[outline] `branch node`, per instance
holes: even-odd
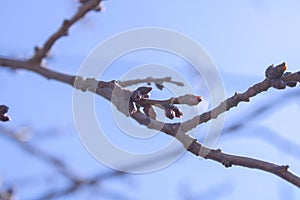
[[[96,91],[98,85],[98,81],[96,79],[92,78],[85,78],[78,76],[76,76],[74,84],[74,87],[77,89],[79,89],[84,92],[88,90],[91,91]]]
[[[289,165],[283,165],[279,167],[279,171],[282,173],[286,173],[288,171],[289,167]]]
[[[63,26],[70,26],[71,24],[70,20],[65,19],[63,22]]]
[[[113,80],[109,82],[101,81],[99,81],[97,87],[98,88],[102,89],[103,88],[109,88],[113,89],[117,83],[117,81]]]
[[[271,86],[276,89],[283,90],[281,89],[285,89],[287,84],[283,81],[280,79],[271,79],[270,82]]]
[[[35,54],[36,54],[42,49],[37,46],[35,46],[34,49]]]
[[[215,150],[217,153],[221,153],[223,151],[219,148]]]
[[[250,98],[244,95],[237,92],[235,92],[235,96],[234,94],[235,98],[234,96],[235,100],[239,101],[250,102]]]
[[[226,160],[227,159],[224,159],[220,162],[227,168],[232,167],[232,163],[231,162]]]

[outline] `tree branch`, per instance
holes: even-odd
[[[230,167],[234,165],[250,168],[259,169],[276,175],[300,188],[300,178],[288,171],[288,166],[282,166],[256,159],[222,153],[221,150],[214,150],[203,146],[194,138],[187,134],[188,131],[203,123],[216,118],[221,114],[236,106],[241,102],[248,102],[250,98],[255,96],[262,92],[266,91],[270,88],[284,89],[286,86],[293,87],[300,81],[300,72],[283,74],[286,69],[286,64],[283,63],[275,67],[271,66],[266,69],[266,79],[261,82],[254,85],[243,93],[237,93],[224,101],[218,106],[210,111],[204,113],[182,123],[164,123],[150,118],[138,110],[130,115],[134,119],[141,124],[146,126],[151,129],[155,129],[177,138],[184,146],[187,150],[196,155],[222,163],[226,167]],[[69,20],[65,20],[59,30],[52,35],[46,42],[42,48],[36,48],[35,54],[27,60],[17,60],[0,57],[0,65],[13,69],[22,69],[34,72],[43,76],[49,79],[53,79],[65,83],[83,91],[90,91],[96,93],[112,102],[121,112],[128,116],[128,109],[123,105],[127,104],[132,92],[122,87],[115,82],[105,82],[77,76],[72,76],[41,67],[41,62],[58,39],[68,34],[68,29],[88,12],[96,7],[102,0],[84,0],[77,13]],[[157,80],[144,80],[139,79],[134,82],[120,82],[124,86],[143,82],[153,82],[158,83]],[[117,102],[112,101],[112,96],[115,91],[118,95],[119,101]],[[180,83],[169,80],[164,80],[164,82],[168,82],[180,85]],[[75,188],[71,188],[67,191],[71,191]],[[26,147],[27,151],[32,151]],[[77,188],[76,183],[73,187]],[[148,103],[152,103],[148,99]]]
[[[249,168],[259,169],[276,175],[293,184],[298,187],[300,187],[300,178],[288,171],[288,166],[282,166],[263,161],[256,159],[245,157],[232,155],[223,153],[219,150],[210,149],[202,145],[193,137],[187,134],[188,131],[195,127],[212,119],[216,118],[221,114],[236,106],[241,102],[249,102],[250,98],[255,96],[262,92],[266,91],[270,88],[275,86],[271,84],[273,79],[268,78],[254,85],[243,93],[237,93],[224,101],[218,106],[210,111],[206,112],[187,121],[182,123],[164,123],[150,118],[143,113],[139,111],[132,114],[131,117],[141,124],[146,126],[151,129],[155,129],[177,138],[184,146],[187,150],[196,155],[222,163],[226,167],[230,167],[233,165],[241,166]],[[79,88],[83,91],[87,90],[96,93],[112,102],[113,92],[117,93],[123,105],[113,102],[118,109],[125,114],[128,115],[128,110],[123,109],[132,92],[119,86],[115,81],[109,82],[98,81],[94,79],[88,79],[80,78],[81,82],[81,86],[86,86],[81,88],[75,85],[74,87]],[[26,69],[37,73],[47,78],[57,80],[71,85],[77,77],[63,74],[47,69],[41,71],[33,67],[32,68],[28,62],[13,60],[8,60],[4,58],[0,58],[0,65],[12,68],[13,69]],[[300,71],[285,76],[281,76],[277,79],[286,83],[300,81]],[[94,87],[90,88],[92,82],[98,83],[95,91]],[[283,63],[277,66],[285,66],[285,63]]]
[[[39,200],[46,200],[63,197],[81,189],[86,186],[90,186],[95,185],[99,183],[104,180],[115,178],[125,175],[125,173],[120,171],[111,171],[113,172],[108,172],[96,174],[93,178],[85,180],[81,180],[77,182],[73,182],[68,186],[60,190],[56,190],[50,191],[34,199]]]
[[[69,28],[80,19],[87,13],[95,8],[100,4],[102,0],[89,0],[82,3],[82,4],[79,8],[77,13],[69,20],[64,20],[61,27],[53,34],[51,36],[45,43],[42,48],[36,47],[35,48],[35,53],[28,61],[36,65],[40,65],[43,58],[45,58],[52,47],[58,39],[64,36],[68,36]]]
[[[34,146],[27,142],[24,142],[22,138],[25,136],[20,135],[23,133],[18,134],[14,131],[9,129],[0,127],[1,135],[4,136],[12,141],[16,144],[23,150],[29,154],[32,155],[41,160],[44,161],[53,167],[61,174],[70,180],[76,182],[78,179],[67,167],[65,163],[60,159],[59,158],[47,153],[40,149]]]

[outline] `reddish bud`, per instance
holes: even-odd
[[[192,94],[187,94],[183,96],[181,96],[177,98],[179,103],[182,104],[186,104],[191,106],[198,105],[202,100],[201,96],[196,96]]]
[[[175,116],[178,118],[179,118],[184,114],[178,109],[179,108],[173,105],[170,106],[173,111],[175,112]]]
[[[165,114],[168,118],[173,119],[175,117],[181,118],[180,117],[184,114],[178,109],[179,108],[173,105],[169,105],[166,109],[165,107]]]
[[[286,64],[284,61],[283,63],[278,65],[274,67],[274,65],[269,66],[266,70],[265,73],[266,78],[271,79],[277,79],[281,78],[284,72],[287,68]]]
[[[196,96],[196,97],[199,103],[200,102],[202,101],[202,97],[200,96]]]
[[[165,112],[165,116],[169,118],[170,119],[174,119],[175,115],[175,113],[172,109],[168,108],[170,109],[166,109]]]

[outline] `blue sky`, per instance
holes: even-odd
[[[286,61],[290,71],[299,71],[300,33],[299,23],[300,15],[300,2],[295,0],[282,1],[260,0],[227,1],[222,2],[197,0],[186,2],[174,0],[157,1],[140,1],[136,0],[120,1],[109,0],[104,2],[105,11],[100,13],[91,12],[82,20],[70,29],[70,36],[60,39],[54,46],[51,59],[47,60],[47,65],[55,70],[71,74],[75,74],[86,57],[95,46],[114,35],[133,28],[158,27],[176,30],[194,39],[205,49],[216,65],[221,73],[228,97],[236,91],[244,91],[252,84],[264,79],[264,69],[272,63],[276,64]],[[2,81],[0,102],[10,106],[10,114],[13,120],[4,126],[21,128],[28,127],[33,135],[33,141],[41,148],[66,160],[71,168],[80,175],[91,175],[100,170],[110,170],[97,162],[85,149],[81,143],[75,129],[72,110],[72,88],[57,82],[47,80],[35,74],[21,71],[14,73],[2,69],[0,75]],[[219,164],[211,161],[200,160],[188,153],[172,165],[160,171],[142,175],[131,175],[127,184],[120,184],[119,180],[106,181],[103,187],[108,189],[121,191],[139,199],[179,199],[182,193],[197,197],[208,197],[215,199],[284,199],[299,199],[300,193],[297,188],[270,174],[238,167],[226,169]],[[286,100],[290,93],[299,92],[299,88],[276,91],[272,89],[265,94],[261,94],[249,103],[243,103],[236,109],[227,114],[225,127],[238,122],[258,107],[270,103],[278,104],[261,116],[248,118],[244,128],[231,134],[223,133],[217,145],[225,152],[259,158],[279,164],[288,164],[295,173],[300,174],[299,146],[300,142],[297,125],[300,119],[299,94]],[[34,46],[41,45],[60,25],[63,19],[68,18],[76,11],[78,5],[76,1],[41,1],[33,0],[21,2],[13,1],[0,1],[1,12],[0,17],[1,30],[0,55],[15,57],[27,57],[32,55]],[[66,183],[56,178],[55,171],[32,157],[25,155],[12,143],[0,137],[0,155],[8,160],[0,166],[0,179],[14,183],[20,195],[32,195],[38,192],[18,185],[19,180],[45,173],[53,175],[49,185],[50,189]],[[193,78],[177,59],[170,61],[158,56],[149,57],[131,56],[123,59],[125,66],[135,65],[155,60],[172,65],[177,70],[182,70],[185,76]],[[106,113],[110,113],[110,104],[103,99],[97,98],[96,106],[103,109]],[[52,139],[43,135],[55,131],[58,135]],[[117,130],[112,118],[108,118],[108,125]],[[116,73],[110,72],[105,77],[115,79]],[[83,192],[77,195],[77,199],[83,198],[87,194]],[[285,146],[280,145],[283,139],[289,142]],[[167,136],[161,135],[161,140],[168,140]],[[270,137],[261,137],[262,134]],[[46,189],[41,187],[40,191]]]

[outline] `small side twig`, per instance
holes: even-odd
[[[173,81],[171,77],[159,78],[155,78],[149,77],[144,79],[139,79],[124,81],[118,81],[118,84],[123,87],[126,87],[143,83],[153,83],[162,85],[164,83],[170,83],[174,84],[178,86],[184,86],[183,82]]]
[[[57,40],[62,37],[68,35],[69,28],[80,19],[87,13],[92,10],[96,8],[101,2],[101,0],[90,0],[85,2],[84,2],[78,10],[78,12],[69,20],[64,20],[62,25],[45,43],[42,48],[36,47],[35,48],[35,53],[29,60],[32,64],[39,65],[41,64],[42,59],[46,57],[48,53]]]
[[[220,105],[210,111],[204,113],[200,115],[196,116],[190,120],[183,123],[182,126],[190,128],[185,131],[191,130],[197,126],[203,123],[207,122],[212,119],[216,119],[219,115],[235,107],[242,102],[249,102],[251,98],[271,88],[280,89],[285,89],[286,86],[290,87],[294,87],[300,80],[300,72],[290,73],[283,73],[287,68],[286,63],[284,62],[275,67],[271,66],[267,68],[266,73],[266,78],[262,81],[256,84],[249,88],[243,93],[236,93],[231,97],[227,99],[220,103]],[[274,73],[280,73],[273,77],[268,77],[267,73],[270,68],[274,69]],[[280,72],[275,72],[278,70]]]
[[[35,147],[29,143],[22,140],[22,135],[18,134],[14,132],[16,131],[5,128],[0,128],[1,134],[3,136],[4,136],[12,141],[16,144],[23,150],[29,154],[34,156],[39,159],[46,162],[47,163],[51,166],[55,168],[56,170],[67,178],[73,181],[77,181],[78,178],[72,173],[68,170],[66,164],[60,159],[48,153],[43,151],[43,150],[36,147]]]
[[[86,186],[91,186],[96,185],[101,182],[105,180],[114,178],[118,178],[126,174],[126,173],[119,171],[111,171],[113,172],[109,172],[101,173],[97,174],[93,177],[89,179],[77,181],[78,182],[73,182],[68,186],[64,188],[59,190],[55,190],[47,192],[38,197],[34,198],[36,200],[47,200],[56,198],[60,198],[68,195],[77,191],[82,191],[79,189],[81,189]]]

